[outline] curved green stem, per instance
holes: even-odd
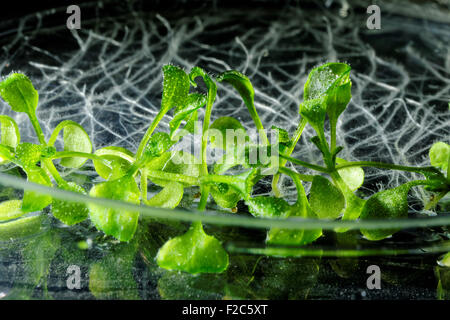
[[[107,160],[100,156],[94,154],[81,152],[69,151],[59,151],[61,152],[57,152],[50,158],[54,160],[57,159],[73,157],[78,157],[85,158],[97,161],[101,161],[106,164],[109,164],[108,160]]]
[[[208,132],[210,125],[210,119],[211,117],[213,104],[216,98],[217,88],[214,82],[208,84],[208,99],[205,111],[205,114],[203,123],[202,134],[201,157],[201,171],[200,173],[201,177],[208,176],[207,157],[207,150],[208,136],[209,138]],[[205,210],[210,191],[210,187],[206,185],[201,185],[201,196],[200,201],[198,206],[198,210],[203,211]]]
[[[307,123],[306,119],[302,118],[302,119],[297,128],[291,140],[291,143],[286,153],[284,153],[288,156],[290,156],[299,140]],[[278,173],[273,176],[272,183],[272,190],[274,193],[276,197],[280,197],[281,193],[278,187],[278,183],[280,178],[280,174]],[[284,167],[287,161],[286,159],[282,159],[279,165],[280,167]]]
[[[147,174],[141,171],[140,182],[141,198],[144,202],[148,201],[147,196],[147,182],[148,184],[147,178]]]
[[[323,146],[323,158],[326,165],[329,171],[334,169],[335,164],[333,163],[329,145],[327,141],[323,130],[321,131],[317,131],[318,135],[319,138]]]
[[[153,132],[156,128],[161,120],[168,111],[169,110],[163,110],[161,109],[156,116],[147,130],[144,136],[141,141],[137,151],[136,154],[136,161],[139,161],[142,156],[146,146]]]
[[[65,181],[61,176],[54,165],[51,159],[42,159],[41,161],[44,165],[44,169],[46,169],[51,175],[54,178],[58,185],[65,182]]]
[[[324,167],[299,160],[283,154],[280,154],[280,157],[289,161],[295,164],[308,168],[321,172],[325,173],[329,173],[329,171],[328,169]]]
[[[206,209],[207,201],[208,200],[210,187],[206,185],[203,185],[201,188],[201,197],[197,208],[199,211],[203,211]]]
[[[372,167],[384,169],[388,169],[404,171],[421,173],[426,172],[438,172],[437,168],[431,167],[417,167],[398,165],[386,163],[370,161],[358,161],[354,162],[347,162],[343,164],[336,166],[336,170],[342,169],[342,168],[358,166],[361,167]]]
[[[285,167],[280,167],[279,169],[279,173],[282,173],[287,175],[291,177],[295,176],[299,179],[303,181],[312,182],[314,177],[313,175],[308,175],[299,173]]]
[[[37,136],[40,143],[42,145],[46,146],[47,144],[41,127],[37,118],[35,114],[28,114],[30,120]]]
[[[57,183],[58,184],[65,182],[60,175],[53,163],[51,159],[42,159],[41,161],[45,170],[51,174]],[[41,145],[46,146],[47,146],[47,143],[41,127],[37,118],[35,114],[34,113],[32,114],[28,114],[30,120],[37,135],[39,141]]]
[[[332,117],[331,119],[330,117],[330,147],[331,153],[333,153],[336,147],[336,134],[337,118]]]
[[[190,185],[200,185],[200,183],[199,178],[191,176],[175,173],[166,172],[158,170],[150,170],[146,169],[144,173],[149,179],[154,178],[160,179],[163,180],[174,181],[184,183]]]

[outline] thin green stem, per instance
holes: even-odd
[[[450,183],[450,153],[449,155],[448,161],[447,174],[447,179]]]
[[[332,161],[332,158],[330,150],[330,146],[329,146],[327,141],[323,129],[322,131],[318,131],[318,136],[323,146],[323,153],[324,161],[327,166],[328,170],[334,170],[334,165]]]
[[[200,181],[202,185],[213,183],[223,183],[231,185],[235,184],[238,180],[239,181],[235,176],[227,175],[220,175],[212,174],[210,175],[201,177]]]
[[[199,178],[191,176],[176,173],[172,173],[158,170],[151,170],[145,169],[145,173],[143,174],[147,175],[148,180],[149,179],[153,178],[170,181],[174,181],[184,183],[188,185],[200,185],[200,183]]]
[[[331,119],[330,117],[330,149],[331,153],[333,153],[336,147],[336,133],[337,119]]]
[[[295,148],[295,147],[299,140],[307,123],[306,119],[302,118],[302,119],[297,128],[291,140],[291,143],[286,153],[284,153],[288,156],[290,156]],[[280,191],[278,187],[278,183],[280,178],[280,174],[278,173],[273,176],[272,183],[272,190],[274,193],[276,197],[278,197],[282,196]],[[284,167],[287,161],[287,160],[283,158],[280,162],[279,166]]]
[[[61,176],[54,165],[51,159],[42,159],[41,161],[45,170],[51,174],[57,183],[58,184],[64,183],[65,181]],[[36,134],[41,145],[46,146],[47,146],[47,143],[41,127],[37,118],[35,114],[28,114],[30,120],[36,133]]]
[[[208,85],[208,99],[206,107],[202,130],[201,160],[201,171],[200,173],[201,177],[208,176],[207,157],[208,132],[210,125],[210,119],[211,117],[213,104],[215,100],[217,91],[217,87],[214,82],[210,81],[212,82]],[[201,196],[198,208],[199,211],[205,211],[207,202],[209,196],[210,188],[209,186],[203,185],[201,187]]]
[[[354,166],[363,167],[372,167],[384,169],[398,170],[403,171],[422,173],[425,172],[434,172],[434,173],[438,171],[436,168],[432,167],[419,167],[405,166],[386,163],[370,161],[357,161],[355,162],[347,162],[343,164],[336,166],[336,170],[337,170],[349,167],[356,167]]]
[[[302,119],[297,128],[294,134],[292,140],[291,138],[291,143],[286,153],[285,154],[289,156],[291,155],[295,148],[295,147],[299,140],[302,134],[305,127],[306,127],[307,121],[306,119],[302,118]],[[285,165],[286,161],[285,159],[281,160],[285,162],[284,163]]]
[[[207,201],[208,200],[210,187],[205,185],[204,185],[202,186],[201,187],[201,197],[197,208],[199,211],[203,211],[206,209]]]
[[[50,158],[54,160],[57,159],[73,157],[78,157],[85,158],[96,161],[101,161],[106,164],[109,165],[109,161],[102,157],[94,154],[81,152],[69,151],[59,151],[61,152],[57,152]]]
[[[354,196],[356,197],[353,192],[348,186],[342,178],[338,172],[337,169],[329,173],[329,174],[333,181],[341,191],[344,195],[346,198],[349,194],[350,196]]]
[[[46,146],[47,144],[41,127],[37,118],[35,114],[28,114],[30,120],[38,138],[40,144]]]
[[[284,167],[280,167],[279,169],[279,173],[282,173],[292,177],[293,175],[297,176],[300,180],[308,182],[312,182],[314,177],[313,175],[308,175],[299,173],[292,170],[288,168]]]
[[[324,167],[299,160],[283,154],[280,154],[280,157],[289,161],[295,164],[308,168],[321,172],[325,173],[329,173],[329,169],[328,169]]]
[[[148,200],[147,197],[147,185],[148,181],[146,180],[148,179],[146,173],[141,171],[140,182],[141,195],[141,199],[145,202]]]
[[[136,161],[140,160],[142,156],[146,146],[153,132],[156,128],[161,120],[168,111],[169,110],[163,110],[161,109],[156,116],[147,130],[142,140],[141,141],[136,154]]]
[[[286,168],[280,168],[280,172],[281,172],[291,177],[296,187],[297,192],[297,196],[296,205],[299,206],[306,205],[307,203],[307,199],[305,191],[301,181],[301,178],[298,173]]]
[[[53,163],[51,159],[43,159],[41,160],[44,165],[45,169],[50,173],[53,178],[54,178],[58,185],[65,182],[65,181],[60,175]]]

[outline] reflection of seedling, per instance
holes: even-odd
[[[59,165],[69,168],[80,168],[88,159],[92,160],[98,175],[107,181],[94,185],[89,192],[90,196],[119,200],[156,207],[175,208],[180,204],[185,188],[193,186],[201,187],[198,210],[205,211],[210,195],[220,207],[234,209],[239,200],[244,200],[253,216],[264,218],[279,218],[288,219],[292,217],[354,220],[358,219],[399,218],[407,216],[407,196],[410,188],[421,185],[434,194],[433,200],[427,205],[427,209],[434,207],[450,190],[450,145],[438,141],[430,150],[431,167],[413,167],[367,161],[349,162],[336,156],[344,148],[336,145],[336,123],[351,99],[350,67],[343,63],[328,63],[312,70],[304,87],[304,100],[298,109],[302,118],[292,138],[283,128],[272,127],[280,138],[276,144],[270,144],[254,104],[254,90],[247,76],[233,70],[227,71],[214,78],[197,66],[188,73],[172,64],[163,67],[164,78],[161,108],[143,137],[135,154],[121,147],[111,146],[93,152],[90,138],[82,126],[72,121],[64,121],[57,125],[50,138],[46,140],[35,113],[38,103],[38,93],[24,74],[12,74],[0,83],[0,94],[13,110],[27,114],[39,140],[39,145],[21,141],[18,126],[11,117],[1,116],[0,164],[11,162],[23,169],[29,181],[51,187],[55,183],[59,189],[85,194],[85,189],[73,182],[64,180],[52,161],[60,160]],[[0,204],[1,231],[9,235],[27,224],[25,218],[20,217],[27,212],[39,211],[50,205],[55,218],[68,225],[79,223],[89,217],[97,229],[122,241],[130,241],[135,235],[139,221],[139,212],[118,210],[111,207],[52,199],[51,195],[27,191],[21,200],[10,200]],[[205,232],[201,222],[197,220],[185,234],[168,240],[160,249],[156,259],[158,265],[164,268],[192,273],[220,273],[228,268],[229,259],[219,240]],[[228,82],[238,91],[261,135],[263,144],[253,143],[238,120],[228,117],[220,118],[209,125],[218,87],[216,82]],[[381,191],[367,200],[359,198],[354,192],[364,183],[363,166],[420,173],[425,179],[412,181],[393,189]],[[261,180],[265,169],[273,169],[271,163],[250,162],[251,152],[265,148],[272,154],[280,154],[281,161],[275,168],[272,185],[274,196],[251,197],[253,186]],[[303,245],[313,242],[322,235],[322,230],[292,230],[272,228],[267,233],[267,243],[277,245]],[[310,140],[321,151],[324,166],[306,162],[290,156],[308,123],[318,134]],[[204,107],[200,160],[189,153],[170,150],[184,135],[193,133],[199,110]],[[292,205],[282,198],[278,186],[279,175],[285,175],[292,179],[297,189],[297,201]],[[207,168],[207,147],[209,142],[212,148],[223,149],[225,162],[216,162],[211,173]],[[368,240],[380,240],[392,234],[397,230],[361,230]],[[173,108],[173,118],[170,122],[170,133],[154,132],[163,118]],[[283,166],[288,162],[317,171],[316,175],[301,174]],[[192,86],[197,87],[196,79],[201,77],[207,88],[206,94],[189,92]],[[243,134],[242,145],[234,139],[225,139],[228,130],[239,130]],[[149,199],[147,193],[148,180],[163,189]],[[55,141],[62,130],[64,150],[56,150]],[[325,138],[325,118],[330,122],[330,142]],[[312,183],[308,201],[302,182]],[[230,168],[239,167],[245,170],[232,175]],[[217,133],[222,134],[224,140],[217,139]]]

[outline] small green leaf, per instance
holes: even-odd
[[[58,136],[60,131],[63,130],[64,151],[72,151],[77,152],[92,153],[92,144],[89,136],[81,125],[73,121],[69,120],[65,120],[58,124],[51,136],[48,145],[53,146]],[[62,166],[70,168],[78,168],[82,166],[88,159],[81,157],[69,157],[67,158],[63,158],[60,163]]]
[[[295,245],[299,246],[308,244],[314,241],[322,235],[322,229],[302,230],[304,229],[297,230],[293,229],[271,228],[267,235],[266,243],[274,245]],[[316,219],[317,215],[314,213],[309,204],[303,187],[300,181],[296,181],[298,197],[297,202],[293,205],[291,210],[285,211],[281,216],[285,218],[294,217],[299,217],[312,219]]]
[[[257,197],[253,197],[247,200],[246,203],[249,208],[250,213],[255,217],[268,218],[278,217],[285,216],[289,216],[291,210],[295,209],[287,202],[284,199],[276,197],[259,196]]]
[[[222,143],[215,143],[217,136],[210,133],[211,148],[221,148],[224,150],[234,146],[239,143],[240,144],[248,142],[249,138],[243,125],[236,119],[232,117],[220,117],[213,122],[210,127],[210,130],[217,130],[220,135]],[[230,130],[228,136],[233,139],[227,142],[227,130]]]
[[[310,203],[312,210],[316,213],[319,218],[326,219],[336,219],[344,208],[345,206],[345,199],[343,195],[340,190],[336,187],[327,179],[321,176],[317,175],[313,177],[310,193]]]
[[[103,161],[94,160],[93,162],[95,169],[99,176],[106,180],[114,180],[119,178],[125,175],[131,167],[132,163],[135,161],[134,154],[130,151],[124,148],[112,146],[110,146],[95,151],[94,154],[101,157],[110,162],[110,166],[107,166]]]
[[[14,161],[15,155],[12,148],[4,145],[0,144],[0,165],[12,161]]]
[[[449,252],[443,256],[438,260],[438,264],[442,267],[445,267],[449,268],[450,266],[450,252]]]
[[[237,175],[232,176],[218,175],[210,175],[202,177],[202,183],[212,184],[216,184],[217,182],[221,182],[227,184],[235,190],[240,193],[244,200],[248,200],[251,194],[253,186],[259,176],[259,169],[252,169]]]
[[[322,96],[315,99],[307,100],[301,103],[299,109],[300,115],[308,121],[308,122],[314,129],[318,133],[323,132],[327,106],[326,105],[326,96]]]
[[[1,129],[0,134],[0,142],[3,146],[7,146],[15,149],[20,142],[20,135],[18,127],[15,121],[11,117],[4,115],[0,115],[0,125]],[[4,164],[8,161],[0,156],[0,164]]]
[[[3,99],[9,104],[14,111],[27,113],[29,115],[34,115],[37,107],[39,98],[38,93],[33,86],[29,78],[23,74],[15,73],[9,75],[6,79],[0,82],[0,94]]]
[[[271,228],[267,235],[266,243],[278,245],[304,245],[313,242],[322,235],[322,229],[305,230],[301,229],[299,230],[275,228]],[[289,175],[294,182],[297,190],[297,200],[295,204],[290,207],[292,208],[281,213],[282,218],[297,217],[316,219],[318,217],[311,208],[308,202],[304,188],[298,176],[294,173],[284,172]]]
[[[349,76],[351,70],[350,66],[344,63],[333,63],[335,62],[325,64],[314,69],[310,73],[304,87],[304,100],[311,100],[326,96],[325,102],[327,106],[326,110],[330,118],[336,119],[345,109],[351,97],[351,82]]]
[[[408,204],[407,199],[408,193],[411,187],[411,183],[407,183],[392,189],[384,190],[375,194],[366,201],[361,213],[361,219],[387,219],[406,218],[408,215]],[[361,233],[369,240],[381,240],[397,232],[400,229],[361,229]]]
[[[200,173],[200,164],[198,159],[190,153],[181,151],[165,152],[163,155],[148,162],[143,170],[149,169],[150,170],[159,170],[170,173],[180,174],[193,177],[198,177]],[[161,186],[165,186],[168,182],[167,180],[152,177],[151,180],[154,183]],[[185,187],[191,186],[183,183]]]
[[[361,187],[364,181],[364,170],[360,167],[346,167],[348,168],[343,168],[338,170],[339,174],[347,185],[351,191],[355,191]],[[347,161],[343,159],[339,158],[336,158],[336,163],[339,164],[343,164],[347,163]]]
[[[26,212],[30,212],[39,211],[44,208],[51,204],[52,200],[51,195],[38,193],[33,191],[25,191],[23,199],[22,207],[22,211]],[[35,166],[37,167],[27,167],[25,170],[27,174],[27,178],[29,182],[40,184],[49,187],[53,187],[50,179],[42,168]]]
[[[178,205],[182,199],[184,191],[184,188],[182,184],[177,182],[172,181],[166,183],[162,191],[161,191],[150,199],[145,202],[148,206],[165,208],[169,209],[173,209],[178,206]]]
[[[255,94],[254,89],[250,81],[246,76],[239,72],[235,70],[230,70],[224,72],[217,77],[217,81],[222,82],[226,82],[230,84],[237,90],[244,102],[258,130],[262,130],[264,129],[254,103],[254,96]]]
[[[194,222],[189,229],[184,235],[176,237],[166,242],[159,250],[156,258],[159,266],[165,269],[182,271],[194,274],[199,273],[221,273],[227,269],[229,262],[228,254],[223,248],[220,242],[215,238],[206,234],[203,229],[201,222]]]
[[[52,205],[52,211],[54,216],[62,222],[67,225],[73,225],[83,221],[89,216],[89,212],[85,204],[83,203],[59,200],[60,199],[54,199]],[[84,189],[76,184],[72,182],[62,182],[58,184],[58,187],[64,190],[80,193],[85,195],[86,193]]]
[[[161,105],[161,110],[166,112],[174,107],[177,107],[177,109],[184,108],[189,91],[190,85],[189,77],[184,71],[184,70],[176,66],[170,65],[164,65],[163,68],[163,73],[164,77],[163,84],[163,91]]]
[[[189,132],[193,133],[194,128],[192,124],[192,119],[194,122],[197,118],[197,110],[205,105],[207,101],[207,97],[205,95],[197,93],[193,93],[188,95],[185,105],[184,109],[177,109],[172,120],[171,120],[169,124],[170,128],[170,139],[174,141],[175,134],[180,126],[182,121],[186,121],[185,129]],[[182,137],[177,135],[177,140]]]
[[[26,213],[21,210],[22,205],[22,201],[20,200],[9,200],[0,203],[0,221],[2,221],[14,219],[19,217],[25,214]]]
[[[24,217],[3,223],[0,223],[0,241],[9,241],[12,239],[19,238],[27,236],[41,232],[42,228],[42,224],[46,215],[34,215],[36,216]]]
[[[273,125],[271,128],[271,130],[273,130],[277,132],[279,143],[290,143],[291,141],[290,136],[289,138],[289,133],[284,129]]]
[[[25,142],[20,144],[19,144],[16,149],[16,158],[23,168],[32,168],[36,166],[36,165],[40,160],[43,147],[40,145],[33,144],[31,143]]]
[[[362,209],[366,201],[360,198],[355,195],[349,189],[349,192],[343,192],[346,202],[346,206],[342,219],[345,220],[355,220],[360,216],[361,212]]]
[[[433,144],[433,145],[430,149],[429,154],[430,162],[432,166],[437,167],[441,169],[445,172],[448,170],[450,162],[450,145],[447,144],[443,142],[437,142]]]
[[[335,87],[331,89],[328,93],[326,101],[327,109],[327,113],[332,123],[336,123],[337,120],[340,115],[346,108],[351,99],[351,82],[347,75],[340,78],[346,78],[348,82],[344,84]]]
[[[234,189],[223,183],[216,184],[211,186],[210,192],[214,200],[220,207],[225,208],[235,208],[238,202],[242,197],[239,192]]]
[[[168,134],[164,132],[156,132],[156,133],[152,135],[147,145],[146,146],[144,153],[146,158],[149,159],[156,158],[160,156],[171,147],[173,143],[170,138],[169,134]]]
[[[338,172],[334,172],[336,173],[332,173],[333,180],[344,196],[346,206],[341,220],[356,220],[360,215],[364,205],[365,205],[366,201],[356,196],[353,192],[347,185],[342,178]],[[337,228],[336,231],[339,232],[345,232],[349,229],[345,228]]]
[[[309,75],[304,87],[304,101],[300,106],[300,113],[318,133],[322,131],[324,126],[325,114],[329,116],[331,125],[335,126],[338,117],[345,109],[351,98],[351,82],[349,76],[351,68],[347,64],[341,63],[327,63],[312,70]]]
[[[121,241],[129,241],[133,236],[136,230],[139,216],[139,212],[121,210],[92,203],[88,204],[90,218],[96,227],[107,235],[111,235]],[[90,191],[89,195],[95,197],[124,201],[136,204],[140,204],[140,191],[134,178],[129,176],[125,176],[118,179],[100,183],[94,186]]]
[[[211,114],[214,102],[216,98],[217,92],[217,84],[211,78],[202,68],[198,67],[194,67],[190,72],[189,77],[192,85],[195,87],[197,86],[195,79],[201,76],[208,90],[206,107],[205,110],[205,114],[203,123],[201,148],[202,152],[202,158],[206,153],[208,138],[208,131],[210,123]],[[204,168],[203,166],[204,173],[207,171],[206,164]]]

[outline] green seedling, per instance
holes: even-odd
[[[94,184],[88,193],[92,197],[104,198],[169,209],[179,207],[187,193],[186,188],[200,188],[199,212],[206,210],[210,196],[220,208],[235,208],[239,201],[244,201],[252,215],[260,219],[389,219],[406,218],[408,214],[407,196],[411,187],[420,185],[433,194],[433,199],[425,207],[428,211],[437,207],[449,192],[450,146],[445,142],[436,142],[429,151],[431,167],[414,167],[370,161],[348,161],[337,156],[344,148],[336,145],[337,123],[351,99],[350,65],[332,62],[312,69],[304,86],[303,101],[299,107],[300,118],[296,131],[291,135],[283,128],[271,126],[278,137],[278,145],[270,145],[255,106],[255,91],[249,79],[236,70],[225,71],[215,78],[199,67],[193,67],[189,73],[174,65],[165,65],[162,70],[164,78],[161,107],[146,131],[135,153],[118,146],[106,146],[93,152],[93,146],[88,134],[80,124],[72,121],[64,121],[58,124],[47,142],[36,115],[39,97],[30,80],[23,74],[13,73],[0,83],[0,95],[14,111],[27,114],[36,134],[38,143],[22,142],[18,126],[12,117],[0,115],[0,164],[11,164],[20,167],[29,182],[87,195],[82,186],[62,178],[58,166],[81,170],[88,160],[92,161],[99,178],[106,180]],[[103,298],[111,288],[105,281],[124,270],[123,282],[132,290],[116,297],[137,297],[131,273],[132,261],[137,251],[137,242],[133,242],[139,222],[139,210],[128,211],[91,203],[87,204],[61,199],[53,199],[51,195],[26,190],[22,199],[12,199],[0,203],[0,240],[15,238],[40,232],[45,214],[26,216],[27,212],[40,211],[50,206],[54,217],[67,225],[74,225],[89,218],[98,230],[124,243],[123,250],[92,266],[90,270],[90,289],[96,297]],[[206,234],[200,221],[195,221],[186,233],[160,242],[161,248],[154,248],[157,264],[160,268],[191,273],[222,273],[228,268],[229,258],[220,241],[212,235]],[[216,81],[231,84],[241,97],[262,137],[262,143],[251,142],[245,127],[234,117],[217,118],[211,125],[212,112],[218,89]],[[412,181],[393,189],[378,192],[367,200],[358,197],[355,193],[364,183],[364,167],[404,171],[422,174],[425,180]],[[275,246],[298,246],[309,244],[322,236],[322,230],[297,230],[270,228],[267,233],[266,244],[274,246],[268,253],[282,256],[284,251]],[[318,134],[310,140],[321,150],[323,166],[290,157],[308,123]],[[263,171],[273,165],[259,159],[252,161],[252,154],[258,154],[265,147],[269,156],[280,154],[279,170],[273,174],[272,185],[273,196],[252,196],[254,186],[264,177]],[[195,123],[203,113],[203,121],[200,157],[174,149],[183,136],[196,133]],[[285,174],[295,183],[298,199],[291,205],[278,188],[278,178]],[[368,240],[381,240],[395,233],[398,229],[386,230],[362,229],[362,233]],[[223,161],[218,161],[208,168],[207,146],[224,151]],[[168,130],[156,130],[161,120],[173,109]],[[124,255],[126,251],[133,252],[118,269],[114,269],[114,257]],[[189,91],[196,86],[198,77],[206,84],[207,94]],[[314,174],[299,173],[286,165],[298,166],[312,170]],[[149,182],[160,192],[148,197],[147,190]],[[45,276],[48,269],[47,263],[35,278],[36,282]],[[302,183],[311,183],[309,201]],[[59,136],[62,131],[62,150],[57,150]],[[330,124],[329,134],[324,131],[327,117]],[[234,133],[233,139],[225,139],[228,133]],[[42,243],[46,248],[52,236]],[[337,232],[345,232],[345,228],[338,228]],[[56,246],[48,252],[53,255]]]

